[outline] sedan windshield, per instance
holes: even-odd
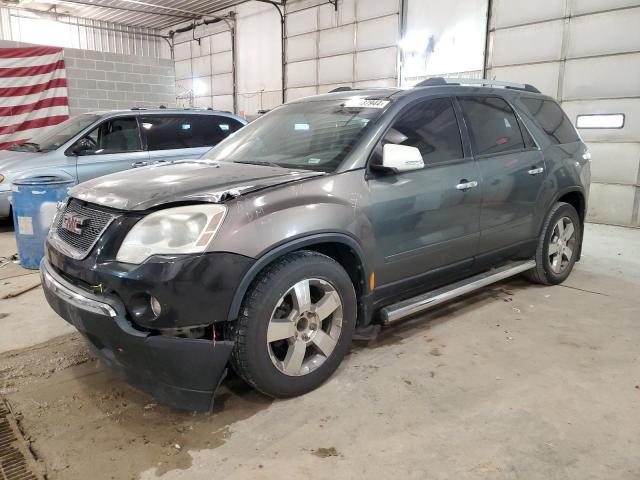
[[[372,100],[358,99],[352,100],[337,99],[331,100],[309,101],[283,105],[236,132],[207,153],[204,158],[215,160],[313,170],[324,172],[333,172],[350,152],[367,129],[382,113],[390,102],[386,100]]]
[[[43,152],[55,150],[64,144],[84,129],[98,120],[100,116],[93,114],[84,114],[71,118],[34,137],[30,141],[12,147],[8,150],[19,151]]]

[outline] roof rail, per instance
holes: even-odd
[[[341,92],[358,90],[358,89],[350,87],[351,86],[342,86],[335,88],[328,92],[328,93],[332,93]]]
[[[535,86],[528,84],[524,84],[486,79],[464,78],[455,78],[433,77],[422,81],[415,85],[417,87],[435,86],[444,85],[468,85],[491,86],[501,87],[511,89],[526,91],[534,93],[541,93]]]

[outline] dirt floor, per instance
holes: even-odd
[[[80,337],[50,315],[38,289],[0,303],[0,326],[15,345],[30,345],[19,349],[0,348],[0,389],[19,414],[21,425],[50,479],[100,479],[324,478],[543,479],[640,479],[640,230],[588,225],[583,261],[563,286],[541,288],[518,278],[492,286],[429,314],[383,331],[374,342],[356,344],[338,371],[322,388],[299,398],[277,402],[254,392],[231,375],[217,394],[214,412],[208,415],[183,413],[161,406],[114,377],[90,355]],[[14,329],[21,318],[30,326],[42,320],[45,340]],[[15,277],[0,277],[0,287],[14,289]]]

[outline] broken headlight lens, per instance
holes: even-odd
[[[225,217],[226,211],[224,206],[216,204],[199,204],[162,210],[150,214],[137,223],[128,233],[121,246],[116,257],[117,261],[127,263],[140,264],[153,255],[163,254],[167,255],[197,253],[203,252],[217,232]]]

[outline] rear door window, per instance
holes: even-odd
[[[206,147],[215,145],[243,126],[236,119],[215,115],[149,115],[142,118],[141,124],[147,139],[148,150],[159,150]]]
[[[507,102],[497,97],[459,97],[459,102],[463,110],[476,155],[499,154],[516,150],[524,149],[525,145],[518,121],[514,112]]]
[[[579,137],[569,119],[558,104],[555,101],[536,98],[522,98],[521,101],[527,110],[536,120],[551,142],[555,144],[563,144],[577,142],[579,141]]]

